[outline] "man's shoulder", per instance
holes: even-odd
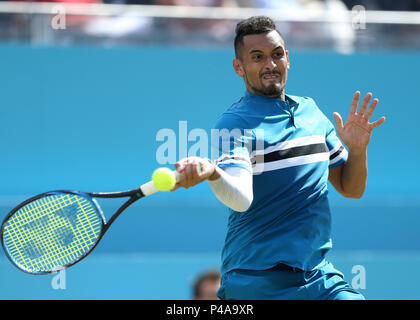
[[[247,118],[248,111],[247,105],[244,101],[244,97],[235,102],[225,111],[218,118],[214,127],[217,128],[245,128],[248,121]]]
[[[244,96],[232,104],[231,105],[225,112],[227,114],[237,114],[242,112],[246,112],[250,107],[250,104],[248,103],[248,99]]]
[[[215,129],[222,129],[227,128],[225,129],[236,128],[246,128],[247,126],[247,120],[244,116],[244,115],[239,112],[235,112],[235,110],[228,110],[221,114],[217,120],[214,126]]]
[[[296,103],[301,110],[303,112],[308,113],[306,112],[313,113],[313,112],[318,114],[323,112],[321,110],[315,101],[314,98],[307,96],[287,95],[287,96],[292,102]]]
[[[306,96],[301,96],[289,94],[285,95],[291,100],[299,104],[304,103],[310,103],[316,105],[315,101],[312,97]]]

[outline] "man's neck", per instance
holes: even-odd
[[[263,94],[262,92],[255,92],[255,90],[249,90],[247,87],[247,91],[252,94],[257,95],[264,97],[275,99],[279,99],[285,101],[285,94],[284,90],[278,95],[274,95],[272,96]]]

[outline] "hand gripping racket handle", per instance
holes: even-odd
[[[159,191],[155,186],[152,180],[140,186],[140,188],[145,197],[155,193]],[[176,177],[176,180],[178,183],[179,179],[179,173],[175,170],[173,171]]]

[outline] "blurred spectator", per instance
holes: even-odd
[[[284,0],[280,1],[272,0],[254,0],[254,6],[259,8],[272,9],[279,10],[286,9],[303,9],[303,7],[301,3],[297,0]]]
[[[220,273],[216,270],[209,270],[199,275],[194,282],[193,289],[193,300],[218,300],[218,297],[215,295],[220,287],[220,283],[221,279]]]
[[[14,0],[12,1],[21,2],[48,2],[65,3],[100,3],[103,1],[99,0],[29,0],[31,1],[25,0]]]
[[[120,4],[137,5],[154,5],[156,1],[154,0],[103,0],[103,3],[114,4]]]
[[[420,30],[420,25],[416,24],[411,25],[395,24],[382,24],[378,25],[370,25],[369,28],[378,34],[387,36],[381,37],[382,43],[392,47],[399,47],[408,45],[409,48],[413,42],[418,42],[414,39],[418,38]],[[402,0],[398,1],[388,0],[341,0],[346,4],[347,8],[351,10],[354,6],[359,5],[363,6],[365,10],[394,11],[420,11],[420,0]]]
[[[184,19],[167,19],[160,24],[171,31],[167,35],[166,41],[178,43],[180,41],[184,42],[186,38],[189,39],[193,42],[198,41],[208,42],[212,41],[221,42],[226,42],[230,43],[233,37],[233,31],[236,24],[234,21],[230,21],[215,19],[197,19],[188,18]],[[233,9],[239,7],[240,0],[155,0],[155,5],[195,7],[220,7],[231,8]]]
[[[159,5],[166,5],[187,6],[211,6],[224,7],[228,7],[237,6],[238,5],[236,0],[155,0],[155,3]]]
[[[13,0],[11,1],[20,2],[50,2],[57,3],[57,5],[63,4],[64,5],[70,3],[92,4],[98,3],[102,3],[102,0]],[[89,17],[84,15],[66,15],[65,20],[65,28],[77,27],[89,20]],[[21,23],[19,22],[20,18],[19,17],[16,22],[17,24]],[[60,11],[61,13],[61,8]]]
[[[348,9],[352,9],[356,5],[360,5],[364,6],[366,10],[373,10],[396,11],[420,11],[420,0],[402,0],[398,1],[392,0],[342,0],[346,5]]]
[[[124,12],[119,15],[114,17],[92,17],[88,23],[84,27],[84,32],[89,35],[111,39],[125,38],[135,36],[141,39],[143,37],[150,32],[153,27],[153,17],[143,17],[134,15],[128,12]],[[156,1],[154,0],[103,0],[103,3],[108,4],[143,5],[154,5]]]
[[[289,18],[304,17],[307,12],[314,11],[325,12],[325,15],[339,19],[341,18],[345,21],[348,19],[348,10],[345,4],[340,0],[284,0],[280,1],[272,0],[254,0],[254,7],[276,10],[276,15],[281,14],[284,21],[277,22],[277,26],[282,32],[286,39],[300,38],[314,46],[320,45],[321,46],[332,45],[336,51],[347,54],[354,51],[355,36],[351,24],[347,22],[322,23],[309,21],[304,23],[291,21],[287,21]],[[293,45],[293,41],[288,41],[288,43]]]

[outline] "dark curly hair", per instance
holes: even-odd
[[[237,25],[235,30],[236,36],[235,35],[234,45],[236,58],[240,58],[240,50],[243,45],[243,39],[246,35],[267,33],[276,30],[282,38],[283,38],[280,32],[276,28],[275,22],[271,18],[264,16],[254,16],[247,19],[240,21]]]

